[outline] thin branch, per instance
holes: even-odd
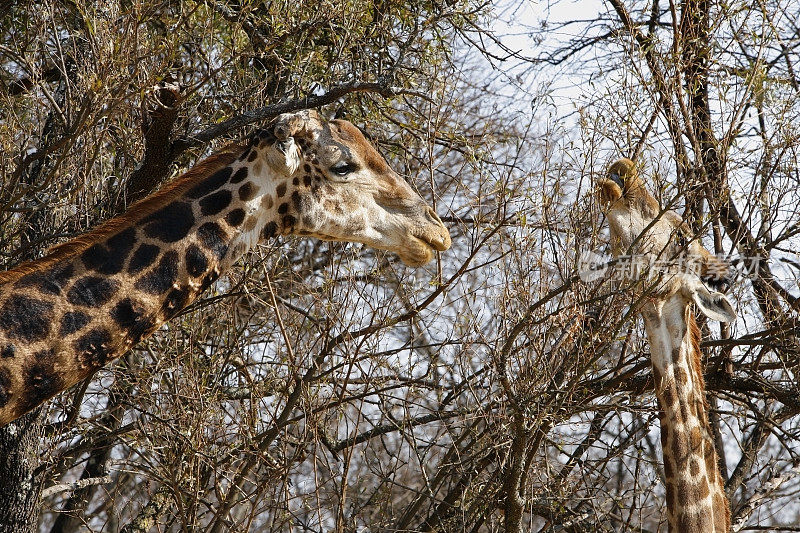
[[[356,93],[373,93],[388,98],[400,95],[412,95],[432,102],[430,96],[421,92],[395,87],[373,82],[352,82],[333,87],[323,95],[311,95],[304,98],[270,105],[251,111],[246,111],[225,121],[218,123],[190,136],[177,139],[174,143],[173,150],[177,156],[187,149],[202,145],[214,139],[254,123],[270,119],[284,113],[291,112],[303,109],[320,107],[334,102],[348,95]]]
[[[41,493],[41,499],[45,499],[56,494],[63,492],[72,492],[90,486],[107,484],[113,482],[110,476],[106,475],[101,477],[88,478],[74,481],[69,483],[63,483],[54,485],[42,490]]]

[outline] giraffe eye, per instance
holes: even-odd
[[[331,172],[337,175],[342,177],[347,175],[355,171],[356,167],[354,164],[343,161],[338,163],[330,168]]]

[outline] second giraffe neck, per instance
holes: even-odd
[[[728,532],[730,523],[730,513],[719,468],[713,436],[708,418],[699,348],[700,334],[693,315],[686,302],[677,296],[662,302],[648,302],[642,310],[645,326],[650,343],[656,394],[660,410],[661,436],[666,481],[667,511],[670,533]]]

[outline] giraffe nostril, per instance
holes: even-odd
[[[433,208],[429,207],[426,207],[426,214],[430,221],[436,224],[442,225],[443,226],[444,225],[442,221],[438,215]]]

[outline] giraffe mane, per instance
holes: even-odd
[[[693,310],[689,305],[687,309],[688,317],[688,326],[690,334],[690,341],[694,352],[693,359],[700,389],[703,392],[702,397],[703,408],[707,426],[711,433],[711,426],[708,418],[708,414],[710,407],[707,397],[705,384],[701,362],[701,353],[700,349],[701,333],[699,326],[697,324]],[[729,526],[731,521],[731,515],[730,504],[726,503],[723,507],[725,516],[724,520]],[[718,462],[720,460],[718,455],[715,455]]]
[[[692,358],[692,363],[697,372],[698,384],[701,390],[705,391],[705,385],[702,366],[700,346],[701,338],[701,332],[695,318],[694,312],[691,306],[687,306],[686,312],[688,313],[687,324],[689,331],[691,346],[693,351]],[[704,394],[702,400],[706,411],[710,407]]]
[[[169,182],[154,193],[136,202],[122,214],[104,222],[92,230],[66,242],[53,246],[42,258],[22,263],[6,271],[0,273],[0,284],[12,282],[30,273],[44,269],[59,261],[83,252],[91,246],[129,227],[145,217],[159,210],[184,193],[199,180],[232,163],[245,147],[236,143],[231,143],[202,161],[186,172]]]

